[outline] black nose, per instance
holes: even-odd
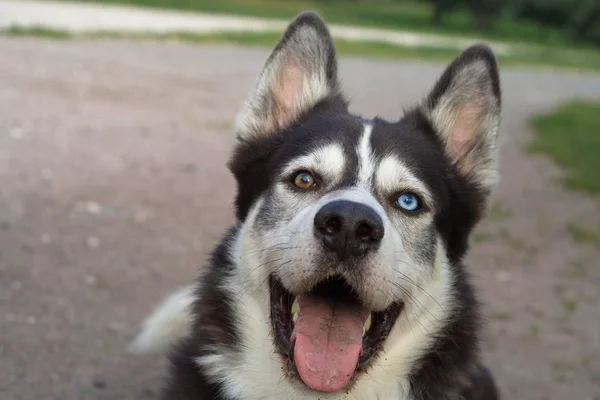
[[[370,207],[359,203],[341,200],[328,203],[317,212],[314,220],[315,234],[327,248],[337,253],[342,260],[351,256],[361,256],[378,247],[384,235],[384,228],[382,218]]]

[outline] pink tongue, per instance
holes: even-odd
[[[298,296],[300,309],[291,339],[295,340],[294,353],[294,360],[302,381],[311,389],[324,392],[331,392],[338,391],[347,386],[356,368],[362,348],[362,330],[369,313],[358,305],[332,304],[306,296]]]

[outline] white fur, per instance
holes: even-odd
[[[428,267],[418,264],[414,255],[408,251],[418,245],[418,234],[430,218],[430,213],[424,213],[419,217],[410,217],[403,215],[397,210],[390,210],[395,219],[389,219],[387,211],[368,190],[358,187],[334,191],[317,199],[307,194],[302,201],[298,195],[280,186],[276,192],[278,194],[277,203],[286,210],[286,217],[279,219],[275,226],[267,230],[261,227],[253,229],[254,220],[249,217],[240,236],[248,250],[241,254],[244,264],[260,266],[260,268],[251,268],[249,277],[255,285],[265,280],[266,276],[275,273],[287,289],[299,293],[308,290],[319,281],[333,275],[343,275],[354,288],[366,306],[376,310],[381,310],[389,306],[393,301],[400,300],[402,293],[398,289],[398,285],[402,285],[406,276],[415,277]],[[364,263],[362,276],[358,276],[339,265],[323,266],[318,261],[322,249],[313,233],[313,222],[316,214],[326,203],[337,200],[344,200],[366,204],[378,213],[384,222],[385,235],[378,251],[370,256]],[[257,213],[262,202],[255,209]],[[284,256],[286,262],[280,262]],[[371,289],[377,287],[377,292]]]
[[[364,131],[359,143],[357,150],[357,153],[359,161],[359,168],[358,177],[359,185],[366,187],[370,187],[370,182],[373,176],[374,165],[374,161],[372,156],[371,135],[373,127],[373,123],[366,123],[364,126]]]
[[[192,318],[191,307],[195,300],[195,290],[194,286],[186,286],[168,296],[143,323],[141,332],[139,334],[130,345],[130,351],[137,354],[158,354],[165,355],[179,342],[191,333]]]
[[[390,195],[404,191],[412,192],[424,198],[431,203],[432,197],[425,185],[418,179],[402,161],[395,156],[390,155],[383,158],[379,164],[376,173],[376,188],[385,195]]]
[[[302,169],[323,175],[324,190],[300,192],[281,179],[255,202],[233,240],[229,256],[235,265],[234,274],[221,288],[232,301],[232,308],[240,343],[234,348],[216,345],[202,348],[202,356],[195,360],[208,380],[220,383],[225,397],[233,399],[256,400],[280,399],[285,400],[411,400],[409,376],[417,361],[427,352],[453,313],[453,278],[443,241],[434,230],[432,194],[398,157],[384,154],[375,155],[371,143],[373,124],[365,122],[363,132],[354,150],[358,158],[358,181],[355,187],[331,190],[327,187],[341,181],[349,162],[341,145],[330,144],[289,162],[284,168],[283,175]],[[351,389],[334,393],[316,393],[297,380],[288,379],[284,374],[285,366],[275,346],[270,318],[270,299],[269,276],[275,276],[289,292],[303,293],[325,278],[340,274],[354,290],[365,307],[380,312],[395,302],[404,302],[404,307],[384,344],[366,372],[359,374]],[[289,38],[289,43],[277,50],[264,68],[256,87],[235,126],[241,141],[276,132],[317,102],[336,91],[335,82],[327,82],[328,42],[321,39],[316,29],[302,27]],[[490,186],[495,168],[496,104],[478,79],[487,72],[485,64],[476,63],[457,73],[450,88],[433,109],[425,110],[438,133],[443,136],[448,154],[453,155],[453,140],[479,144],[472,154],[460,154],[454,159],[460,171],[473,176],[480,185]],[[385,234],[378,247],[356,263],[358,267],[351,271],[341,262],[329,261],[324,265],[323,249],[314,233],[314,217],[327,202],[345,200],[369,206],[382,218]],[[185,288],[167,299],[145,323],[143,331],[131,347],[139,351],[165,352],[190,333],[193,317],[190,306],[195,300],[193,288]],[[388,198],[403,190],[413,191],[430,203],[422,212],[409,215],[397,209]],[[469,122],[470,111],[474,111],[475,130]],[[465,108],[464,99],[472,95]]]
[[[344,172],[346,162],[343,148],[337,144],[329,144],[310,152],[311,153],[293,160],[285,167],[284,172],[286,176],[300,170],[307,170],[314,173],[318,173],[326,178],[328,185],[335,185]]]
[[[371,367],[368,373],[361,376],[351,392],[325,394],[312,392],[299,384],[293,383],[282,377],[281,361],[274,351],[268,315],[265,310],[268,305],[268,289],[253,292],[248,290],[248,275],[240,272],[236,277],[236,281],[227,287],[228,292],[236,298],[236,315],[242,336],[242,358],[224,349],[215,348],[213,353],[199,358],[195,361],[205,369],[213,380],[224,382],[224,389],[229,396],[246,400],[263,399],[316,400],[356,400],[371,399],[394,400],[410,400],[408,376],[414,363],[428,348],[434,338],[434,334],[443,323],[452,306],[449,292],[451,284],[448,264],[440,244],[435,267],[429,280],[413,291],[413,297],[406,301],[405,308],[387,340],[377,360]],[[155,315],[169,316],[162,319],[163,323],[170,321],[184,321],[191,324],[186,307],[166,307],[167,300]],[[192,291],[187,288],[169,298],[179,298],[178,304],[191,304],[195,299]],[[166,343],[173,344],[182,337],[175,333]],[[243,246],[239,240],[234,251],[239,257]],[[252,270],[252,265],[241,269],[245,271]],[[159,327],[152,323],[153,328]]]
[[[440,326],[444,323],[444,316],[451,307],[449,293],[451,286],[449,269],[442,244],[438,246],[435,264],[426,272],[425,268],[408,259],[394,265],[414,282],[408,285],[404,279],[398,279],[395,283],[404,287],[405,308],[390,335],[379,357],[369,369],[368,374],[362,374],[351,391],[327,394],[312,392],[300,383],[286,379],[282,374],[282,360],[275,350],[269,318],[269,290],[266,277],[271,273],[271,268],[262,258],[256,246],[264,240],[252,229],[264,201],[259,200],[250,213],[244,226],[239,232],[232,250],[233,259],[238,263],[234,280],[226,285],[225,289],[235,301],[235,314],[241,337],[242,355],[226,349],[214,349],[214,353],[196,359],[213,381],[224,382],[224,390],[230,398],[259,399],[320,400],[357,399],[409,400],[409,385],[408,378],[411,366],[427,350]],[[344,199],[364,202],[382,214],[383,208],[366,190],[357,188],[331,193],[311,208],[318,209],[318,205],[334,199]],[[383,263],[374,272],[374,281],[368,284],[368,292],[385,293],[385,280],[375,283],[377,276],[393,274],[393,269],[383,271]],[[292,260],[301,255],[293,255],[286,251],[286,258]],[[403,241],[397,235],[390,235],[390,241]],[[297,218],[308,219],[307,215],[300,213]],[[297,236],[291,236],[285,242],[289,244]],[[297,279],[314,272],[303,272]],[[294,269],[301,269],[301,265],[294,265]],[[412,267],[406,268],[407,262],[411,262]],[[284,276],[292,273],[290,268]],[[306,241],[306,236],[298,239]]]
[[[432,222],[432,212],[425,212],[417,216],[408,216],[377,199],[374,193],[389,195],[398,190],[410,189],[427,199],[431,197],[425,185],[397,158],[388,155],[379,162],[373,157],[370,142],[372,125],[366,124],[357,151],[360,163],[358,186],[328,193],[320,197],[308,194],[299,195],[282,184],[275,184],[275,202],[285,210],[286,218],[277,218],[275,224],[268,228],[258,223],[266,200],[260,197],[253,206],[235,238],[229,254],[236,265],[234,277],[223,288],[234,301],[233,307],[237,326],[241,335],[241,351],[216,346],[204,349],[207,354],[195,360],[211,381],[223,383],[224,392],[232,399],[256,400],[260,399],[323,400],[359,399],[410,400],[408,379],[411,368],[423,353],[427,351],[452,306],[450,293],[452,282],[442,242],[438,237],[434,265],[424,265],[414,251],[424,245],[419,240],[432,240],[422,233]],[[378,357],[365,374],[361,374],[351,391],[327,394],[310,391],[306,386],[283,376],[282,361],[275,348],[271,330],[268,276],[275,273],[287,289],[297,293],[307,290],[317,281],[334,274],[344,275],[366,306],[375,311],[385,309],[394,301],[402,301],[406,305]],[[359,277],[333,266],[328,269],[314,261],[320,250],[312,231],[314,216],[323,205],[334,200],[345,200],[365,204],[379,214],[384,222],[385,235],[377,252],[369,256],[362,266],[364,273]],[[285,174],[304,168],[314,170],[334,181],[341,178],[348,161],[339,145],[328,145],[310,154],[291,161],[285,169]],[[179,320],[191,324],[185,307],[164,307],[158,314],[183,312],[183,316],[162,317],[162,321]],[[175,333],[165,344],[171,345],[182,337]],[[191,298],[181,304],[192,304],[193,292],[185,294]]]

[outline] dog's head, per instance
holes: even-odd
[[[469,233],[484,211],[487,198],[496,179],[496,149],[500,107],[499,79],[495,58],[486,46],[471,47],[450,64],[426,99],[397,121],[371,120],[350,114],[340,90],[334,46],[324,22],[315,13],[303,13],[291,24],[269,58],[236,124],[238,142],[230,166],[238,182],[237,216],[240,221],[236,251],[250,290],[264,295],[269,299],[264,311],[270,318],[272,336],[285,368],[314,391],[336,391],[344,389],[376,356],[409,303],[417,307],[425,286],[441,279],[441,265],[457,263],[466,251]]]

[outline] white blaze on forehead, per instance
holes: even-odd
[[[374,163],[372,147],[371,146],[371,135],[373,127],[372,123],[368,122],[364,126],[364,131],[361,137],[357,148],[357,152],[359,164],[358,169],[358,186],[369,187],[375,167]]]
[[[310,153],[290,161],[286,166],[284,170],[284,175],[288,175],[300,170],[304,169],[324,175],[330,183],[337,181],[343,176],[346,160],[343,149],[339,144],[329,144],[328,145],[318,148]]]
[[[395,156],[387,156],[379,163],[376,174],[376,186],[382,193],[389,194],[403,190],[412,191],[421,196],[429,203],[431,203],[431,195],[422,181],[416,177],[402,161]]]

